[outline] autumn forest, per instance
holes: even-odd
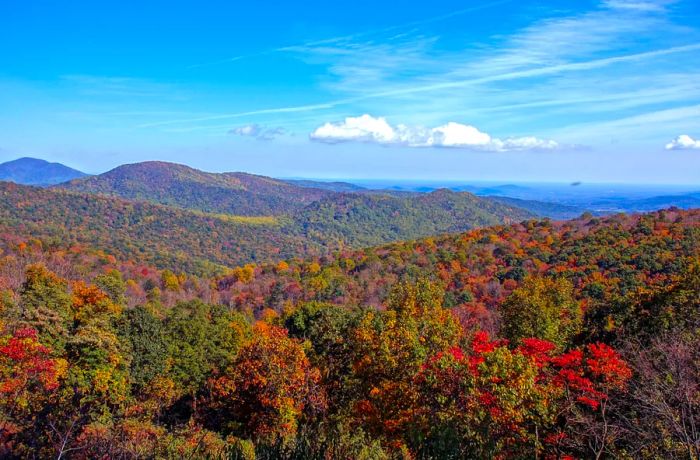
[[[268,209],[265,219],[184,203],[153,204],[168,199],[162,196],[148,202],[72,191],[53,191],[3,184],[0,271],[0,458],[437,459],[700,458],[700,211],[673,208],[645,214],[585,215],[566,221],[530,217],[527,210],[508,211],[503,205],[460,194],[431,196],[427,209],[444,199],[451,203],[428,220],[444,227],[426,228],[418,205],[407,215],[405,196],[353,194],[329,195],[319,189],[305,190],[310,202],[300,211]],[[462,230],[450,215],[475,215]],[[394,233],[367,233],[368,228],[386,228]]]

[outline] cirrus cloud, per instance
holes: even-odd
[[[665,146],[666,150],[687,150],[700,149],[700,140],[696,140],[690,136],[685,134],[679,136],[670,142]]]
[[[272,140],[279,136],[284,135],[286,131],[282,127],[270,128],[255,124],[249,124],[230,129],[228,132],[229,134],[247,137],[252,137],[257,140],[266,141]]]
[[[473,126],[455,122],[449,122],[443,125],[432,128],[400,124],[393,126],[383,117],[374,117],[368,114],[357,117],[347,117],[344,121],[335,123],[328,122],[315,129],[309,136],[312,141],[328,143],[355,142],[365,142],[386,145],[400,145],[410,147],[440,147],[490,151],[553,150],[562,147],[556,141],[538,138],[533,136],[508,138],[503,139],[495,138]]]

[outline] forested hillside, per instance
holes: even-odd
[[[204,172],[182,165],[163,162],[144,162],[133,164],[123,165],[103,174],[76,180],[57,186],[64,189],[75,191],[104,194],[134,200],[146,201],[208,212],[250,216],[273,215],[288,213],[319,199],[329,193],[316,188],[299,187],[276,179],[242,173],[227,173],[221,174]]]
[[[91,247],[47,248],[34,239],[6,241],[0,267],[0,456],[87,458],[191,457],[262,458],[695,458],[699,455],[700,389],[700,211],[670,210],[645,215],[587,216],[569,222],[529,221],[362,250],[342,250],[335,255],[240,267],[214,279],[194,277],[176,266],[160,271],[137,260],[127,261]]]
[[[381,244],[385,242],[417,238],[423,236],[462,231],[470,228],[518,221],[534,216],[526,210],[478,197],[468,193],[460,193],[442,189],[430,193],[401,195],[369,194],[336,194],[311,204],[294,216],[295,221],[309,239],[323,241],[330,238],[353,247],[363,247]]]
[[[274,217],[253,217],[210,214],[136,201],[132,202],[117,198],[27,187],[0,182],[0,230],[8,240],[39,239],[46,246],[66,249],[73,245],[80,244],[103,250],[120,258],[138,260],[163,268],[176,267],[190,273],[220,273],[225,266],[232,266],[258,260],[271,260],[311,253],[320,249],[280,229],[286,222]]]
[[[299,223],[313,231],[324,230],[327,225],[337,237],[342,230],[343,241],[364,245],[454,231],[461,231],[473,227],[519,220],[536,215],[511,204],[478,197],[470,193],[439,190],[432,193],[396,193],[366,190],[346,183],[323,183],[311,181],[286,181],[244,173],[208,173],[182,165],[163,162],[145,162],[121,166],[101,175],[76,180],[56,186],[62,189],[120,197],[213,213],[252,216],[281,216],[296,217]],[[398,218],[394,225],[388,226],[387,219]]]
[[[343,247],[360,247],[510,221],[527,217],[527,212],[462,193],[436,192],[409,199],[385,196],[368,196],[336,194],[304,207],[293,213],[277,215],[241,216],[153,204],[146,201],[129,201],[112,196],[71,192],[60,189],[43,189],[0,182],[0,231],[10,238],[37,238],[50,247],[67,248],[74,244],[84,244],[110,253],[120,258],[139,260],[164,268],[176,267],[189,273],[202,274],[222,273],[226,268],[251,262],[275,261],[298,256],[326,254]]]

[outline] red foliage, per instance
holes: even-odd
[[[0,347],[0,403],[6,398],[19,398],[26,396],[21,393],[32,391],[30,387],[35,386],[39,389],[50,391],[58,388],[58,372],[55,360],[50,358],[51,349],[39,343],[36,330],[29,328],[24,328],[17,330],[4,346]]]

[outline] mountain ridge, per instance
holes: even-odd
[[[74,179],[87,176],[87,174],[78,170],[56,162],[49,162],[45,160],[29,157],[23,157],[17,159],[5,162],[0,164],[0,180],[12,182],[24,185],[49,186]]]

